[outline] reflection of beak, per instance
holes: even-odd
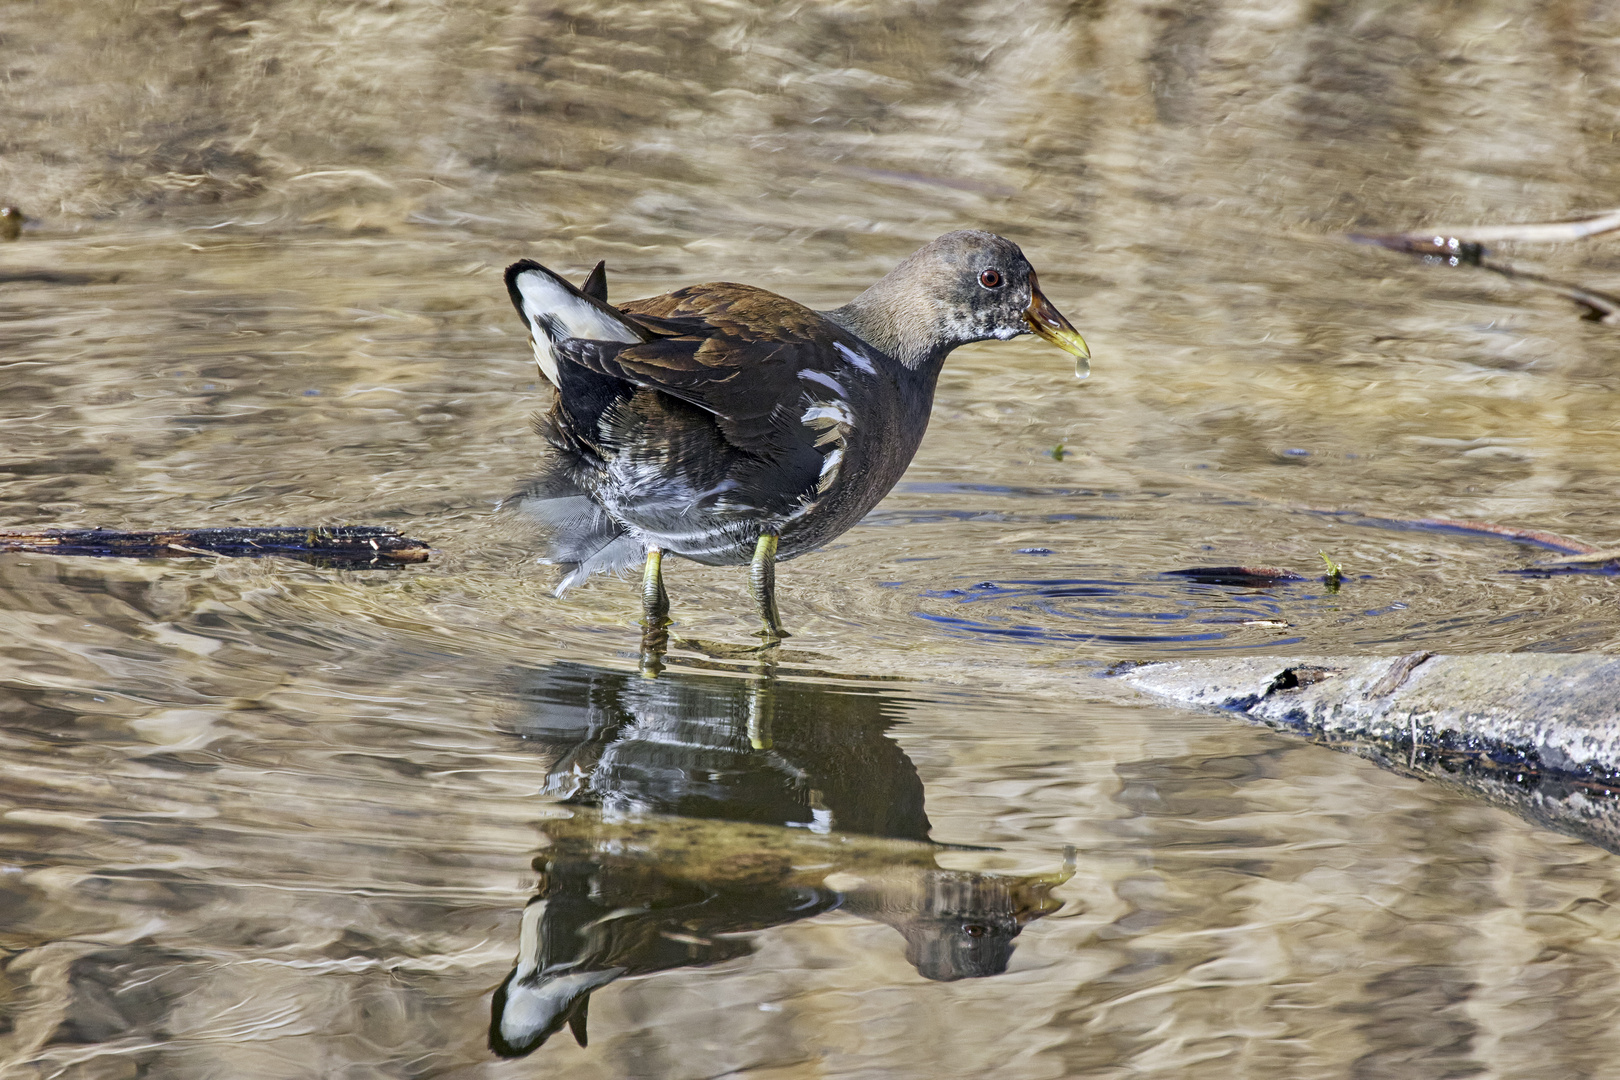
[[[1029,278],[1031,293],[1031,302],[1022,315],[1031,331],[1066,352],[1076,357],[1076,377],[1085,378],[1089,373],[1090,350],[1080,334],[1056,308],[1040,292],[1035,274],[1031,271]]]

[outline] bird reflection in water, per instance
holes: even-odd
[[[1072,874],[1072,856],[1061,873],[1017,876],[941,869],[934,856],[947,847],[929,842],[922,783],[913,764],[886,732],[896,721],[899,701],[866,688],[780,679],[761,669],[749,677],[665,670],[659,677],[561,664],[523,678],[516,732],[552,759],[546,786],[572,813],[542,825],[549,846],[535,862],[540,888],[522,915],[517,964],[493,995],[489,1042],[504,1058],[527,1055],[566,1025],[584,1046],[590,993],[621,977],[723,962],[752,952],[744,934],[840,909],[889,924],[904,936],[906,957],[925,978],[945,981],[1003,973],[1022,926],[1061,907],[1050,892]]]

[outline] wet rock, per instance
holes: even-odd
[[[1401,657],[1259,657],[1156,663],[1131,668],[1116,677],[1141,692],[1189,706],[1232,711],[1274,727],[1295,731],[1367,756],[1395,770],[1456,783],[1537,822],[1620,853],[1620,658],[1581,654],[1489,654],[1444,657],[1418,651]]]
[[[1374,657],[1228,658],[1145,665],[1121,676],[1137,689],[1187,704],[1240,711],[1279,726],[1389,740],[1409,740],[1414,723],[1422,733],[1451,733],[1535,754],[1542,766],[1569,772],[1595,770],[1620,776],[1620,659],[1594,655],[1525,653],[1460,656]]]

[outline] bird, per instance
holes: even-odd
[[[822,312],[758,287],[714,281],[615,305],[608,302],[605,263],[599,263],[579,287],[532,259],[518,260],[504,271],[508,293],[531,338],[539,369],[556,393],[537,429],[550,448],[539,475],[507,503],[550,533],[549,560],[564,569],[557,595],[597,572],[624,572],[642,564],[643,640],[671,625],[662,565],[667,554],[709,565],[747,565],[764,647],[786,638],[775,595],[775,564],[822,548],[862,519],[898,482],[922,442],[943,361],[961,344],[1033,333],[1076,357],[1076,376],[1086,377],[1091,353],[1081,335],[1041,292],[1035,270],[1015,243],[990,232],[963,229],[937,237],[842,307]]]

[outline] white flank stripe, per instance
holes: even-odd
[[[844,387],[833,377],[824,373],[808,369],[800,372],[798,378],[817,383],[831,390],[841,398],[847,398],[848,394]]]
[[[825,420],[853,429],[854,421],[848,406],[842,402],[815,402],[801,415],[801,422],[809,425],[818,420]]]
[[[820,478],[824,478],[838,469],[843,457],[843,448],[836,448],[825,456],[820,473]]]
[[[860,370],[870,375],[876,375],[875,368],[867,358],[840,343],[835,342],[835,347],[845,358],[848,362]]]

